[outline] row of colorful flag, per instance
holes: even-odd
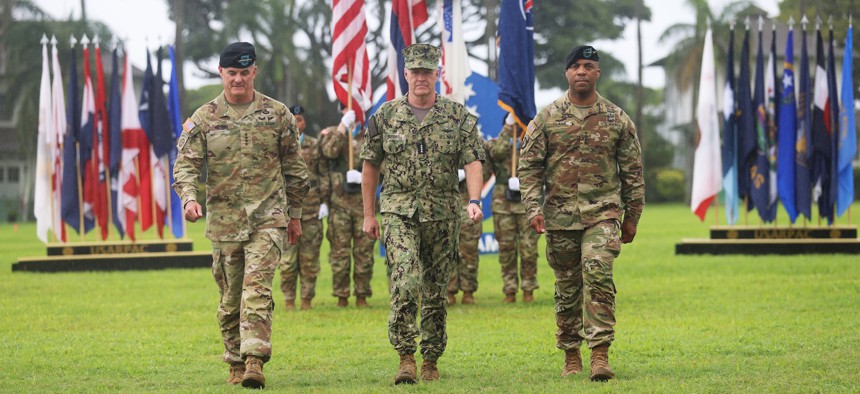
[[[167,224],[175,238],[183,238],[184,231],[180,199],[169,189],[173,181],[171,171],[176,155],[175,140],[181,132],[178,85],[174,66],[170,77],[168,97],[164,96],[162,71],[163,53],[161,47],[157,51],[156,71],[154,73],[149,52],[139,104],[135,96],[132,68],[127,55],[120,65],[119,47],[111,52],[112,72],[110,86],[106,85],[100,46],[97,39],[91,42],[84,34],[78,47],[75,37],[71,38],[70,63],[65,73],[68,78],[67,90],[64,90],[64,72],[60,65],[56,38],[42,37],[42,72],[40,90],[37,159],[34,205],[38,237],[44,242],[49,242],[49,231],[55,241],[68,242],[67,226],[81,236],[97,228],[101,239],[107,239],[112,223],[120,238],[135,240],[135,222],[143,232],[154,226],[162,239]],[[76,61],[83,58],[83,87],[79,87],[79,73]],[[94,51],[96,79],[92,80],[90,63]],[[173,47],[169,47],[169,62],[174,65]],[[51,51],[50,60],[48,54],[49,43]]]
[[[534,45],[533,32],[533,0],[502,0],[498,25],[500,46],[499,63],[499,104],[504,110],[513,114],[523,130],[536,114],[534,90],[535,76],[533,58]],[[358,121],[363,121],[366,112],[370,110],[372,90],[370,85],[369,66],[365,43],[367,31],[364,7],[364,0],[334,0],[332,4],[332,51],[333,57],[332,78],[337,99],[346,106],[356,102],[362,110],[356,112]],[[462,27],[462,8],[459,0],[443,0],[439,2],[438,23],[441,36],[442,62],[439,93],[463,104],[470,91],[465,81],[471,73]],[[389,20],[388,67],[386,81],[386,101],[402,96],[408,89],[403,71],[405,63],[402,53],[404,48],[416,42],[416,29],[429,19],[426,0],[393,0]]]
[[[755,61],[755,79],[751,80],[750,59],[750,31],[748,21],[742,44],[739,76],[735,80],[734,31],[730,34],[723,101],[723,124],[721,149],[712,36],[710,26],[706,33],[696,117],[701,137],[695,153],[691,210],[703,220],[719,191],[724,191],[724,203],[728,225],[736,224],[740,205],[749,210],[755,209],[764,223],[774,222],[780,201],[792,224],[802,215],[811,220],[813,202],[818,206],[819,217],[832,224],[835,217],[844,215],[854,199],[854,191],[852,162],[857,153],[854,103],[853,66],[853,27],[849,24],[843,55],[841,96],[837,91],[833,29],[829,30],[828,53],[825,57],[820,23],[816,28],[815,77],[811,81],[807,40],[807,20],[805,16],[802,21],[800,65],[796,74],[794,55],[794,21],[790,19],[781,78],[777,79],[776,30],[773,29],[767,64],[764,63],[762,22],[758,29],[758,48]]]

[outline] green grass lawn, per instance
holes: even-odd
[[[618,378],[607,383],[590,383],[586,373],[567,380],[559,378],[564,356],[554,345],[553,273],[547,266],[542,242],[538,273],[541,286],[532,305],[503,305],[499,265],[495,255],[482,255],[476,305],[450,307],[448,318],[449,347],[439,363],[442,380],[409,387],[392,386],[398,360],[387,339],[387,294],[384,261],[377,257],[370,309],[345,308],[337,309],[331,293],[331,271],[324,256],[313,311],[284,313],[278,289],[273,334],[273,358],[266,368],[267,391],[298,392],[573,392],[859,392],[860,384],[860,257],[849,255],[759,256],[675,256],[673,246],[683,238],[706,238],[712,217],[703,225],[682,205],[647,205],[635,243],[625,246],[615,265],[618,331],[609,358]],[[226,385],[227,366],[219,360],[223,350],[215,317],[217,289],[208,269],[40,274],[10,272],[17,257],[45,255],[44,247],[35,236],[35,224],[4,225],[0,230],[0,392],[232,392],[243,389]],[[211,249],[200,223],[188,225],[197,250]]]

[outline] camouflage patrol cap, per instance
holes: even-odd
[[[413,44],[403,49],[405,64],[405,69],[430,69],[434,70],[438,68],[441,55],[440,49],[434,46],[427,44]]]
[[[246,68],[255,64],[256,57],[255,48],[253,45],[247,42],[235,42],[226,46],[222,51],[220,55],[219,66],[223,68]]]

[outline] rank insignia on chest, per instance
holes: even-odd
[[[420,154],[426,154],[426,145],[424,141],[422,140],[423,141],[419,141],[417,145],[419,155]]]

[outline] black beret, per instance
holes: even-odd
[[[292,115],[300,115],[304,114],[304,110],[302,106],[297,104],[290,107],[289,109]]]
[[[254,65],[256,58],[255,48],[252,44],[245,42],[236,42],[228,45],[221,52],[220,57],[219,66],[223,68],[246,68]]]
[[[578,60],[584,59],[599,62],[598,50],[589,45],[583,45],[574,48],[568,55],[566,59],[566,65],[565,69],[571,68],[569,67]]]

